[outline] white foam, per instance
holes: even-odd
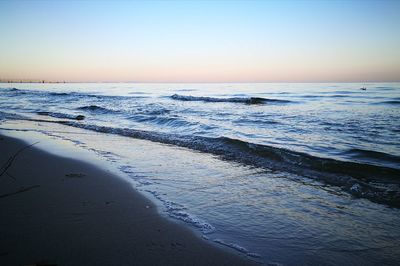
[[[151,194],[156,198],[162,202],[166,210],[166,213],[172,218],[180,220],[193,226],[200,229],[204,234],[209,234],[215,231],[215,227],[206,221],[200,218],[195,215],[188,212],[187,212],[185,207],[176,203],[163,199],[160,194],[156,191],[148,190],[144,190],[147,192]]]
[[[224,241],[220,239],[214,239],[213,241],[217,243],[228,247],[245,254],[250,257],[259,258],[260,256],[259,254],[250,252],[245,248],[237,244],[233,243],[229,243]]]

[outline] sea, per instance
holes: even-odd
[[[0,131],[11,135],[20,132],[31,132],[69,143],[93,154],[118,171],[129,181],[133,188],[152,200],[162,215],[193,230],[198,235],[213,244],[265,265],[400,265],[400,83],[200,83],[190,84],[154,83],[0,83]]]

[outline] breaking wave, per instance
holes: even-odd
[[[372,162],[378,162],[378,164],[346,161],[318,157],[309,154],[271,146],[253,143],[227,137],[212,137],[192,135],[186,135],[140,130],[130,128],[110,127],[65,120],[55,121],[32,119],[5,113],[1,113],[0,118],[9,119],[19,119],[44,122],[57,123],[93,131],[113,134],[183,147],[220,156],[221,159],[234,161],[256,167],[289,172],[322,181],[328,184],[340,187],[344,190],[358,197],[367,198],[376,202],[387,204],[391,206],[400,207],[400,168],[379,165],[379,160],[390,160],[394,166],[400,161],[399,157],[380,152],[368,151],[357,149],[349,150],[348,155],[366,157]],[[96,110],[98,106],[87,107]]]
[[[39,115],[46,116],[48,116],[57,118],[61,118],[75,120],[83,120],[85,117],[82,115],[74,115],[62,113],[54,112],[41,111],[36,113]]]
[[[186,96],[177,94],[173,94],[175,95],[170,96],[171,99],[182,101],[193,101],[214,102],[226,102],[237,103],[252,104],[256,104],[277,103],[288,103],[292,101],[275,99],[270,99],[258,97],[248,97],[246,98],[242,97],[220,98],[213,97],[193,96]]]
[[[70,121],[59,121],[59,123],[98,132],[115,134],[139,139],[143,139],[161,143],[174,145],[212,154],[217,155],[226,160],[230,160],[253,166],[274,170],[278,170],[290,172],[319,180],[331,185],[339,186],[344,190],[356,196],[366,198],[376,202],[383,203],[393,206],[400,207],[400,189],[399,184],[400,169],[370,164],[337,160],[333,159],[316,157],[308,154],[265,145],[251,143],[226,137],[218,137],[214,138],[208,137],[172,134],[139,130],[127,128],[122,128],[92,125]],[[354,184],[361,189],[354,190]]]
[[[90,105],[86,106],[83,106],[76,109],[81,110],[92,112],[107,113],[117,113],[117,111],[113,110],[103,107],[95,105]]]

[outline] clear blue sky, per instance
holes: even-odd
[[[0,1],[0,79],[34,79],[82,81],[200,82],[327,81],[400,81],[400,1],[314,1]]]

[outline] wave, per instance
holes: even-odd
[[[62,118],[76,120],[82,120],[86,117],[82,115],[74,115],[62,113],[54,112],[41,111],[36,113],[39,115],[46,116],[48,116],[58,118]]]
[[[187,210],[184,206],[174,202],[165,199],[163,194],[153,190],[146,189],[145,192],[150,193],[154,197],[160,201],[163,205],[167,214],[171,217],[175,219],[180,220],[191,225],[192,226],[197,228],[201,230],[203,234],[209,234],[215,231],[215,227],[208,222],[187,211]],[[118,168],[122,171],[127,174],[139,185],[136,186],[150,185],[154,183],[149,180],[144,176],[135,174],[135,172],[131,166],[127,165],[123,165]]]
[[[72,93],[60,92],[50,92],[49,95],[58,96],[63,96],[74,95]]]
[[[222,98],[211,97],[199,96],[187,96],[176,94],[173,95],[169,97],[175,100],[186,101],[193,101],[214,102],[230,102],[235,103],[256,104],[277,103],[287,103],[292,102],[287,100],[272,99],[257,97],[250,97],[244,98],[240,97]]]
[[[5,88],[0,90],[10,93],[14,93],[16,95],[29,95],[52,98],[52,99],[61,97],[59,98],[61,99],[70,98],[74,99],[75,98],[84,98],[105,99],[112,99],[121,100],[125,99],[148,98],[148,96],[133,96],[105,95],[94,93],[85,93],[72,91],[72,92],[47,91],[43,90],[31,90],[23,89],[9,88]]]
[[[168,114],[172,111],[171,110],[164,108],[157,108],[159,109],[148,110],[140,112],[139,112],[140,114],[151,115],[163,115]]]
[[[204,234],[209,234],[215,231],[215,227],[206,221],[186,211],[184,207],[180,205],[170,201],[166,200],[156,191],[148,190],[144,190],[147,192],[151,194],[156,198],[162,202],[166,210],[167,214],[171,217],[182,221],[192,225],[193,226],[200,229]]]
[[[331,95],[328,97],[337,98],[345,98],[352,97],[348,95],[334,94],[335,95]]]
[[[81,110],[83,110],[92,112],[105,113],[117,113],[117,111],[113,110],[103,107],[95,105],[90,105],[86,106],[83,106],[76,109]]]
[[[400,157],[398,156],[393,155],[381,152],[369,150],[359,149],[349,149],[345,154],[350,156],[354,158],[365,158],[374,160],[378,161],[391,162],[394,164],[400,165]]]
[[[98,132],[115,134],[134,138],[150,140],[156,142],[174,145],[212,154],[220,156],[222,159],[236,161],[241,163],[258,167],[289,172],[322,181],[328,184],[338,186],[356,196],[367,198],[373,201],[383,203],[394,206],[400,207],[400,188],[393,190],[392,184],[398,186],[400,173],[400,169],[362,163],[336,160],[327,158],[322,158],[303,153],[265,145],[251,143],[240,140],[223,137],[213,138],[209,137],[171,134],[156,132],[138,130],[127,128],[117,128],[65,121],[60,121],[60,123],[68,125]],[[355,191],[351,189],[356,184],[361,187],[361,190]]]
[[[298,97],[307,99],[322,98],[325,96],[321,95],[299,95]]]
[[[220,239],[214,239],[213,241],[216,243],[220,244],[233,249],[250,257],[257,258],[261,257],[260,256],[259,254],[250,252],[245,248],[239,245],[234,243],[226,242]]]
[[[351,91],[343,90],[337,90],[339,91],[327,92],[324,93],[329,93],[344,94],[357,94],[362,93],[358,90]]]
[[[127,94],[134,95],[150,95],[151,93],[136,91],[138,92],[130,92]]]
[[[11,94],[12,96],[21,95],[27,94],[27,90],[18,89],[13,87],[11,88],[0,88],[0,92],[5,93]]]
[[[254,126],[261,127],[265,126],[266,125],[273,125],[282,124],[278,121],[266,118],[262,118],[256,119],[247,118],[241,117],[243,118],[236,119],[232,121],[234,123],[240,125],[247,126],[250,124]]]
[[[165,107],[165,106],[158,104],[150,103],[143,106],[134,110],[134,114],[137,115],[160,115],[169,114],[172,110]]]
[[[18,89],[16,88],[5,88],[4,91],[8,92],[12,92],[18,94],[16,95],[23,94],[28,94],[42,96],[67,96],[82,97],[86,96],[91,97],[97,97],[97,95],[93,94],[88,94],[76,92],[57,92],[53,91],[37,90]]]
[[[130,119],[139,122],[148,122],[154,124],[171,127],[173,128],[184,127],[188,127],[197,125],[197,123],[187,121],[179,117],[170,117],[160,116],[154,115],[156,116],[148,115],[135,115],[128,118]]]
[[[191,135],[184,135],[140,130],[129,128],[102,126],[71,121],[49,121],[39,120],[45,122],[57,123],[93,131],[113,134],[183,147],[216,155],[225,160],[234,161],[251,166],[263,168],[274,171],[283,171],[318,180],[330,185],[337,186],[355,196],[369,199],[374,202],[383,203],[391,206],[400,207],[400,169],[366,163],[346,161],[317,157],[309,154],[276,147],[252,143],[227,137],[210,137]],[[357,152],[366,156],[378,157],[382,160],[391,159],[398,162],[399,158],[386,154],[361,150],[353,150],[353,154]],[[33,119],[24,119],[34,121],[40,121]]]
[[[393,87],[381,86],[376,86],[378,87],[374,87],[381,90],[392,91],[390,90],[394,90],[397,88]]]
[[[356,96],[349,94],[336,94],[328,95],[330,94],[326,94],[322,95],[300,95],[299,97],[301,98],[310,99],[333,98],[349,98],[358,97],[360,96]]]
[[[15,92],[20,90],[18,89],[13,87],[11,88],[0,88],[1,91],[6,92]]]
[[[382,104],[386,105],[384,104],[391,105],[398,105],[400,104],[400,100],[387,100],[389,101],[385,101],[373,103],[374,104]]]
[[[17,114],[5,112],[0,111],[0,121],[3,120],[9,119],[11,120],[18,119],[22,119],[26,118],[22,116]]]
[[[178,89],[174,91],[187,92],[196,91],[196,89]]]

